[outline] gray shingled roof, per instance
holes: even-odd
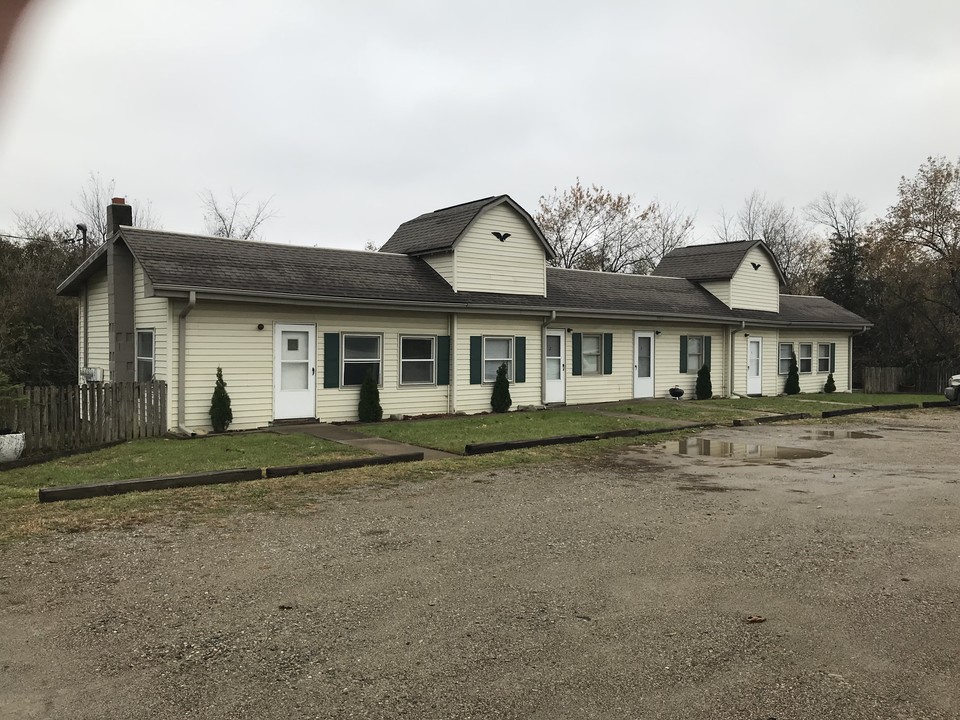
[[[402,255],[318,248],[187,235],[123,227],[122,236],[155,286],[180,287],[208,290],[245,291],[287,295],[434,302],[451,302],[456,295],[446,282],[424,261]]]
[[[158,292],[193,291],[255,297],[370,301],[418,306],[438,305],[456,308],[549,311],[713,319],[726,322],[757,320],[774,324],[800,323],[857,327],[870,323],[829,301],[818,297],[781,296],[781,313],[732,310],[700,286],[686,279],[547,268],[547,297],[493,293],[455,292],[424,260],[406,255],[305,247],[200,236],[124,227],[120,233]],[[102,252],[60,285],[61,294],[77,294],[84,279],[107,262]]]
[[[507,195],[499,195],[441,209],[421,215],[400,225],[387,242],[380,248],[380,252],[386,252],[418,255],[449,250],[466,231],[483,209],[506,201],[529,222],[535,235],[543,245],[548,257],[554,257],[554,252],[531,217]]]
[[[780,279],[781,284],[784,284],[784,276],[775,259],[766,246],[760,240],[750,241],[728,242],[689,246],[675,249],[666,255],[653,272],[654,276],[669,277],[680,277],[695,281],[725,280],[732,278],[748,253],[754,246],[761,245],[767,252]]]

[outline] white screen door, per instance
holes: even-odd
[[[634,343],[635,355],[634,384],[634,398],[654,397],[654,332],[634,332],[635,339]]]
[[[548,331],[545,338],[545,403],[556,403],[565,402],[565,372],[564,331]]]
[[[761,361],[762,353],[762,340],[758,337],[750,337],[748,341],[747,384],[747,395],[762,395],[762,365]]]
[[[311,325],[286,325],[276,324],[275,329],[274,402],[274,419],[316,418],[316,352],[315,327]]]

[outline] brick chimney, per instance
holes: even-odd
[[[126,204],[123,197],[114,197],[106,209],[107,231],[108,312],[109,318],[109,369],[111,382],[133,382],[135,375],[134,261],[130,251],[117,234],[121,226],[133,226],[132,206]]]
[[[128,226],[133,226],[133,211],[132,206],[126,204],[124,197],[113,197],[107,208],[106,214],[107,226],[107,240],[112,239],[115,233],[121,225]]]

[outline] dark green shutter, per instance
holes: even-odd
[[[340,384],[340,358],[339,354],[340,346],[340,337],[339,333],[324,333],[324,349],[323,388],[338,388]]]
[[[482,342],[482,336],[470,336],[470,384],[481,384],[483,377]]]
[[[437,366],[436,371],[437,375],[436,379],[437,385],[449,385],[450,355],[450,336],[439,336],[437,339]]]
[[[603,374],[610,375],[613,371],[613,359],[612,355],[613,345],[613,333],[603,333]]]
[[[703,341],[703,365],[710,367],[711,363],[711,336],[704,336]]]
[[[582,376],[582,333],[572,333],[572,376]]]
[[[831,373],[835,372],[836,364],[836,343],[830,343],[830,368],[829,372]]]
[[[684,373],[688,372],[687,361],[687,336],[680,336],[680,349],[679,372]]]
[[[526,346],[526,338],[522,336],[515,337],[515,357],[514,382],[519,383],[525,382]]]

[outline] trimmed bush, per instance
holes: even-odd
[[[784,389],[785,394],[789,395],[800,394],[799,372],[796,355],[792,353],[790,363],[789,369]]]
[[[712,384],[709,365],[704,364],[698,371],[695,392],[697,400],[707,400],[712,398]]]
[[[214,431],[219,433],[227,430],[233,419],[230,398],[226,390],[226,384],[223,379],[222,368],[218,365],[216,376],[216,382],[214,391],[211,400],[211,405],[209,413]]]
[[[836,385],[832,373],[828,373],[828,377],[823,389],[825,393],[832,393],[836,391]]]
[[[360,422],[378,422],[382,420],[383,410],[380,403],[378,386],[372,370],[368,370],[367,374],[361,386],[358,409],[358,414]]]
[[[507,412],[512,405],[512,401],[509,390],[509,382],[507,378],[507,367],[505,363],[498,368],[491,399],[491,406],[494,412],[500,413]]]

